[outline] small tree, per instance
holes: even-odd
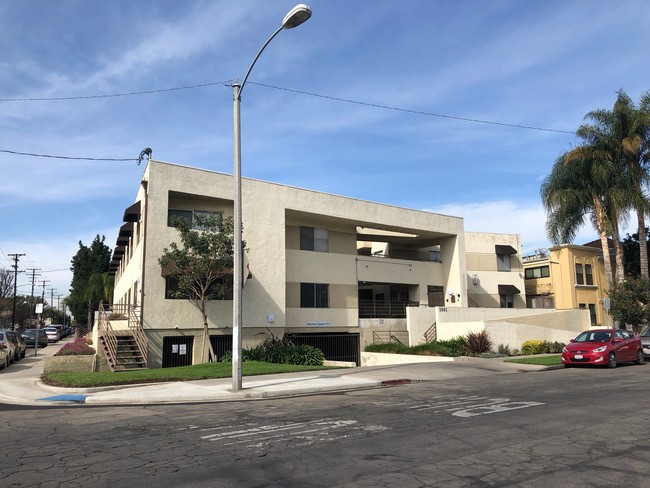
[[[645,277],[639,277],[620,282],[614,285],[609,293],[611,301],[610,311],[610,315],[622,325],[630,325],[635,332],[639,332],[643,324],[650,320],[650,282]]]
[[[177,287],[171,293],[174,298],[185,298],[196,303],[202,314],[204,334],[201,361],[204,362],[205,342],[207,342],[212,358],[216,357],[209,339],[206,305],[207,300],[223,298],[231,294],[232,286],[231,278],[233,267],[233,219],[229,217],[196,215],[193,221],[175,216],[170,223],[179,231],[181,246],[174,242],[164,249],[162,257],[157,261],[177,282]]]

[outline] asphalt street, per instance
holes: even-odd
[[[0,457],[0,486],[5,487],[356,487],[582,487],[647,486],[647,468],[650,457],[650,415],[646,412],[649,366],[622,366],[614,370],[578,368],[504,374],[479,367],[474,377],[468,362],[413,366],[413,375],[432,367],[445,369],[441,377],[388,387],[241,402],[132,406],[5,406],[0,415],[5,456]],[[454,366],[459,366],[459,376],[450,375]]]

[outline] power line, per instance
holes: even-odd
[[[349,103],[376,108],[414,114],[468,122],[485,124],[522,129],[571,134],[576,134],[572,131],[532,126],[484,120],[423,111],[366,102],[325,95],[266,84],[248,81],[248,83],[268,88],[345,103]],[[61,101],[109,98],[143,95],[193,89],[216,85],[231,86],[232,81],[219,81],[192,85],[134,92],[81,96],[59,97],[6,98],[0,98],[0,102],[33,101]],[[85,159],[96,160],[92,158],[61,158],[65,159]],[[113,159],[100,159],[104,161]]]
[[[347,99],[313,93],[249,81],[248,83],[264,87],[310,96],[341,102],[350,103],[365,106],[421,115],[437,117],[476,123],[495,125],[516,128],[560,133],[575,134],[575,131],[570,131],[558,129],[553,129],[515,124],[483,120],[435,113],[396,107]]]
[[[229,86],[230,81],[225,81],[221,82],[211,82],[200,84],[151,90],[119,93],[82,96],[58,97],[42,97],[20,98],[0,98],[0,102],[36,101],[60,101],[81,100],[94,99],[111,98],[133,96],[159,93],[166,92],[186,90],[210,86],[219,85]]]
[[[0,153],[4,153],[25,156],[48,158],[68,160],[102,161],[136,161],[140,165],[143,159],[146,157],[150,159],[153,151],[149,147],[143,149],[137,158],[103,158],[81,157],[75,157],[55,155],[31,153],[0,149]]]
[[[70,160],[102,161],[138,161],[138,158],[102,158],[80,157],[75,157],[55,155],[43,154],[30,153],[15,151],[0,149],[0,152],[5,153],[16,155],[37,157]]]

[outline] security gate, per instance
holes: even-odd
[[[172,367],[187,366],[192,365],[193,351],[193,345],[194,337],[174,336],[163,337],[162,368]]]
[[[327,360],[337,361],[354,362],[358,367],[360,364],[360,337],[358,333],[305,333],[297,334],[287,334],[286,337],[292,341],[295,345],[304,344],[312,346],[321,350]]]
[[[232,352],[232,335],[211,335],[210,340],[211,344],[216,356],[216,362],[220,361],[224,354]],[[210,354],[210,361],[214,361],[213,360]]]

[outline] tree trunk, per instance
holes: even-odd
[[[611,289],[613,285],[613,276],[608,241],[608,236],[606,230],[606,219],[604,210],[602,204],[598,198],[594,196],[594,203],[596,226],[600,238],[604,264],[608,289]]]
[[[640,273],[642,277],[647,278],[649,277],[648,254],[647,240],[647,236],[645,222],[645,214],[642,209],[637,209],[638,229],[638,235],[640,250]]]
[[[205,343],[207,340],[207,345],[211,356],[216,363],[216,359],[217,361],[211,342],[209,338],[208,321],[207,317],[205,300],[203,298],[200,303],[200,307],[203,319],[203,341],[201,355],[201,363],[205,363],[205,349],[206,351]]]
[[[624,269],[623,258],[623,250],[621,242],[617,223],[613,223],[612,228],[612,238],[615,251],[616,271],[615,281],[620,282],[625,281]]]

